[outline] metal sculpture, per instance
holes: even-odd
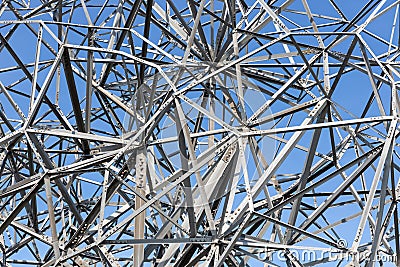
[[[350,266],[399,265],[400,243],[399,239],[398,204],[400,194],[398,137],[399,101],[399,1],[220,0],[70,1],[4,0],[0,6],[0,255],[1,266],[308,266],[319,265]]]

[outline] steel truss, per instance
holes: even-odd
[[[222,0],[199,0],[177,1],[168,0],[72,1],[4,0],[0,6],[0,261],[3,266],[216,266],[352,266],[399,265],[400,252],[398,206],[400,194],[399,129],[399,1]]]

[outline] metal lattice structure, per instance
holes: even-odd
[[[398,126],[400,77],[399,60],[399,1],[215,0],[121,0],[93,1],[77,0],[3,0],[0,7],[0,259],[2,266],[321,266],[397,266],[400,255],[398,204],[400,195]]]

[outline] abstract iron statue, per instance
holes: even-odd
[[[383,266],[399,266],[400,252],[398,202],[400,198],[399,104],[400,74],[400,2],[392,0],[348,1],[342,0],[189,0],[185,1],[159,0],[69,0],[3,0],[0,6],[0,266]]]

